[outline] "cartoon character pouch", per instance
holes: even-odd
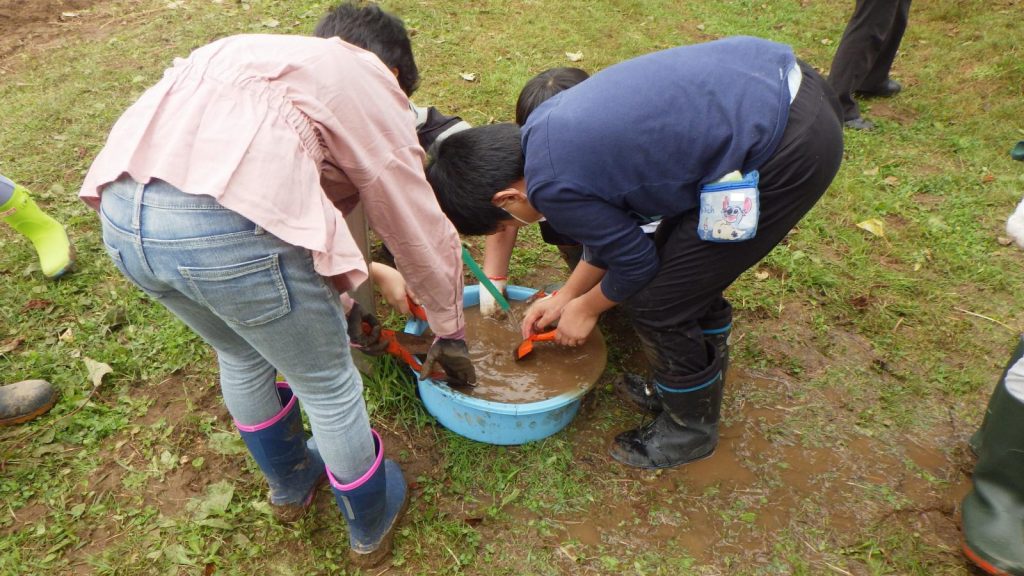
[[[755,236],[759,217],[759,192],[758,188],[759,174],[756,170],[742,175],[737,170],[720,179],[702,186],[700,192],[698,235],[703,240],[713,242],[737,242],[751,239]]]

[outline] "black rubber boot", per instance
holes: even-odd
[[[1006,371],[989,403],[978,446],[979,459],[972,476],[973,488],[962,502],[963,551],[971,562],[987,574],[1024,576],[1024,403],[1007,390],[1007,382],[1012,381],[1017,386],[1024,386],[1024,337],[1013,354],[1016,360]]]
[[[732,327],[732,308],[730,303],[722,297],[722,305],[701,319],[699,323],[705,340],[711,343],[716,349],[721,362],[722,379],[724,385],[726,378],[729,361],[729,339]],[[661,403],[654,392],[655,384],[653,379],[644,377],[636,373],[626,372],[615,381],[614,386],[619,395],[646,411],[656,413],[662,411]],[[648,358],[654,358],[653,354],[645,352]]]
[[[663,409],[652,422],[645,426],[619,434],[615,439],[611,451],[612,458],[629,466],[648,469],[673,467],[704,458],[712,454],[718,442],[718,428],[723,392],[723,385],[720,359],[714,346],[706,341],[710,363],[708,367],[696,374],[674,378],[671,387],[661,383],[656,383],[655,388]]]
[[[980,454],[982,440],[984,435],[983,433],[988,424],[991,410],[987,410],[982,423],[978,430],[969,438],[968,443],[969,447],[976,456]],[[1017,361],[1024,357],[1024,336],[1022,336],[1014,352],[1006,366],[999,381],[1001,382],[1005,381],[1007,374]],[[1001,393],[1003,387],[1001,384],[996,387],[990,400],[989,406],[993,405],[994,398]]]
[[[699,322],[700,326],[705,338],[717,349],[718,355],[721,360],[721,368],[724,383],[729,364],[729,340],[732,328],[732,307],[728,300],[721,298],[722,305],[712,312],[708,313]]]

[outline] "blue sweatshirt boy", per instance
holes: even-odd
[[[611,66],[578,85],[551,98],[532,113],[522,131],[528,200],[559,231],[584,244],[589,263],[607,270],[601,284],[604,295],[614,301],[623,301],[647,284],[658,271],[658,259],[654,246],[637,224],[680,214],[698,207],[700,186],[735,170],[756,170],[773,154],[787,125],[790,97],[787,75],[797,62],[789,46],[753,37],[735,37],[648,54]]]

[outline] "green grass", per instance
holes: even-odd
[[[1024,254],[998,242],[1006,218],[1024,191],[1024,165],[1010,161],[1008,151],[1024,134],[1019,105],[1024,76],[1024,50],[1018,40],[1022,6],[1010,1],[957,0],[915,4],[895,75],[906,87],[896,99],[865,102],[864,113],[880,126],[872,133],[847,132],[844,166],[822,201],[780,246],[728,290],[737,312],[722,445],[714,458],[678,471],[650,473],[622,469],[605,455],[613,434],[644,421],[610,391],[610,378],[627,366],[635,346],[628,334],[612,334],[608,376],[585,401],[573,425],[551,438],[518,448],[473,443],[439,427],[418,401],[410,377],[389,359],[375,363],[364,392],[374,425],[395,440],[395,456],[410,473],[415,497],[398,536],[392,574],[967,574],[957,550],[956,489],[973,463],[960,447],[976,425],[1015,335],[1024,328]],[[0,518],[0,574],[349,574],[345,527],[325,492],[313,513],[295,526],[282,526],[269,515],[259,472],[244,452],[218,396],[215,357],[200,339],[122,279],[103,252],[96,215],[74,198],[85,172],[116,118],[176,57],[223,35],[246,32],[307,34],[330,3],[305,0],[202,1],[102,0],[61,28],[47,48],[30,46],[1,61],[0,116],[0,170],[31,189],[40,205],[66,224],[78,250],[78,270],[60,283],[42,282],[28,242],[0,226],[0,274],[6,287],[0,318],[0,364],[7,381],[44,377],[61,389],[62,400],[45,418],[0,432],[0,495],[8,513]],[[511,120],[517,91],[530,76],[550,66],[575,65],[592,71],[652,50],[735,34],[759,35],[792,44],[801,58],[826,71],[852,5],[840,0],[810,2],[622,0],[580,3],[498,2],[430,3],[396,0],[385,7],[402,15],[411,29],[423,83],[414,99],[477,124]],[[511,268],[512,283],[542,285],[562,279],[558,252],[524,229]],[[938,452],[942,464],[923,466],[908,458],[911,443]],[[95,387],[85,359],[107,364],[112,371]],[[806,472],[807,490],[792,478],[814,459],[829,465]],[[875,236],[857,225],[873,218],[884,223],[884,236]]]

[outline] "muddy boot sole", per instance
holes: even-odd
[[[1,397],[5,405],[3,412],[7,412],[11,414],[0,418],[0,426],[9,426],[24,423],[35,419],[49,411],[56,403],[59,396],[56,390],[45,384],[49,395],[45,398],[40,398],[39,389],[26,391],[22,388],[14,388],[13,392],[11,388],[30,384],[45,383],[44,381],[27,381],[4,387],[5,392]],[[13,408],[24,406],[22,411]],[[13,406],[6,406],[9,402]]]

